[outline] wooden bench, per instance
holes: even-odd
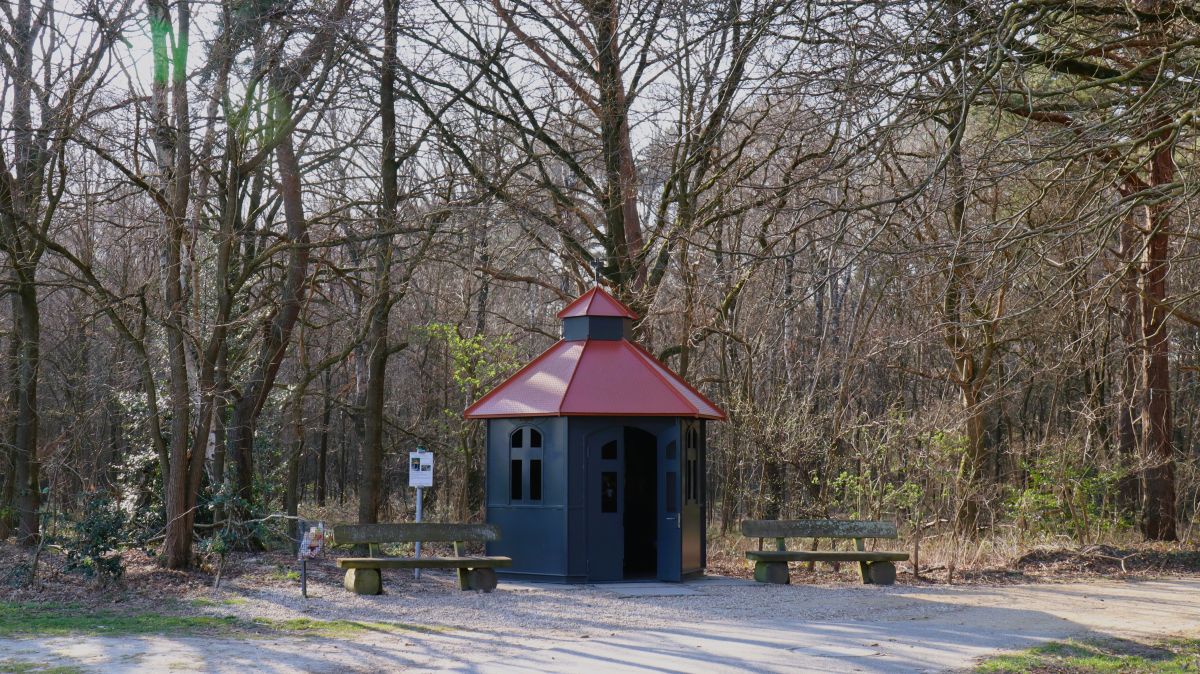
[[[337,545],[368,545],[368,557],[345,557],[336,559],[337,566],[346,570],[344,585],[347,590],[359,594],[378,594],[382,592],[381,569],[452,568],[457,569],[461,590],[493,591],[497,584],[495,568],[512,566],[512,558],[496,556],[465,556],[463,549],[465,542],[485,542],[498,540],[500,535],[499,527],[489,524],[409,523],[377,524],[343,525],[334,527],[334,540]],[[379,557],[379,545],[389,543],[410,543],[417,542],[452,542],[455,556],[441,557]]]
[[[894,523],[883,521],[823,520],[746,520],[741,523],[742,535],[759,539],[760,551],[746,551],[746,558],[755,562],[755,579],[760,582],[783,584],[789,583],[788,562],[799,561],[843,562],[859,562],[863,582],[867,584],[889,585],[894,583],[896,575],[895,562],[909,560],[909,554],[902,552],[869,552],[865,550],[864,539],[872,538],[895,539],[899,536]],[[786,538],[807,538],[854,539],[856,551],[819,551],[787,550],[784,543]],[[777,550],[761,550],[763,538],[774,538],[777,542]]]

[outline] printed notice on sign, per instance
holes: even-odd
[[[433,483],[433,469],[434,455],[429,452],[410,452],[409,467],[409,481],[410,487],[432,487]]]

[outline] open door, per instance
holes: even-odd
[[[680,473],[681,442],[679,424],[677,423],[658,436],[659,466],[659,513],[657,578],[663,581],[680,581],[682,566],[682,495]]]
[[[626,580],[656,578],[658,566],[658,530],[660,526],[657,482],[659,478],[657,469],[658,449],[657,439],[654,434],[632,427],[624,427],[623,457],[624,467],[622,487],[624,492],[623,505],[623,575]]]
[[[587,514],[587,576],[590,581],[614,581],[623,579],[624,541],[623,519],[624,515],[624,431],[623,427],[615,427],[589,435],[586,442],[587,480],[586,486]]]

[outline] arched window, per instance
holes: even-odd
[[[510,436],[510,504],[540,505],[542,501],[543,483],[543,440],[541,431],[532,427],[522,427],[513,431]]]

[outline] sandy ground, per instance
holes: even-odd
[[[399,624],[393,631],[364,631],[349,637],[224,638],[162,635],[123,637],[28,638],[0,640],[0,660],[76,666],[93,672],[201,671],[208,672],[347,672],[351,671],[562,672],[911,672],[961,669],[997,651],[1023,648],[1047,640],[1090,635],[1142,638],[1200,634],[1200,580],[1112,581],[993,586],[899,586],[811,585],[769,586],[741,580],[716,578],[676,585],[652,583],[597,586],[553,586],[504,583],[492,594],[457,591],[450,576],[428,573],[418,582],[405,577],[390,579],[385,596],[360,597],[347,594],[330,581],[315,583],[304,601],[294,587],[229,586],[209,597],[218,605],[198,610],[218,615],[344,619]]]

